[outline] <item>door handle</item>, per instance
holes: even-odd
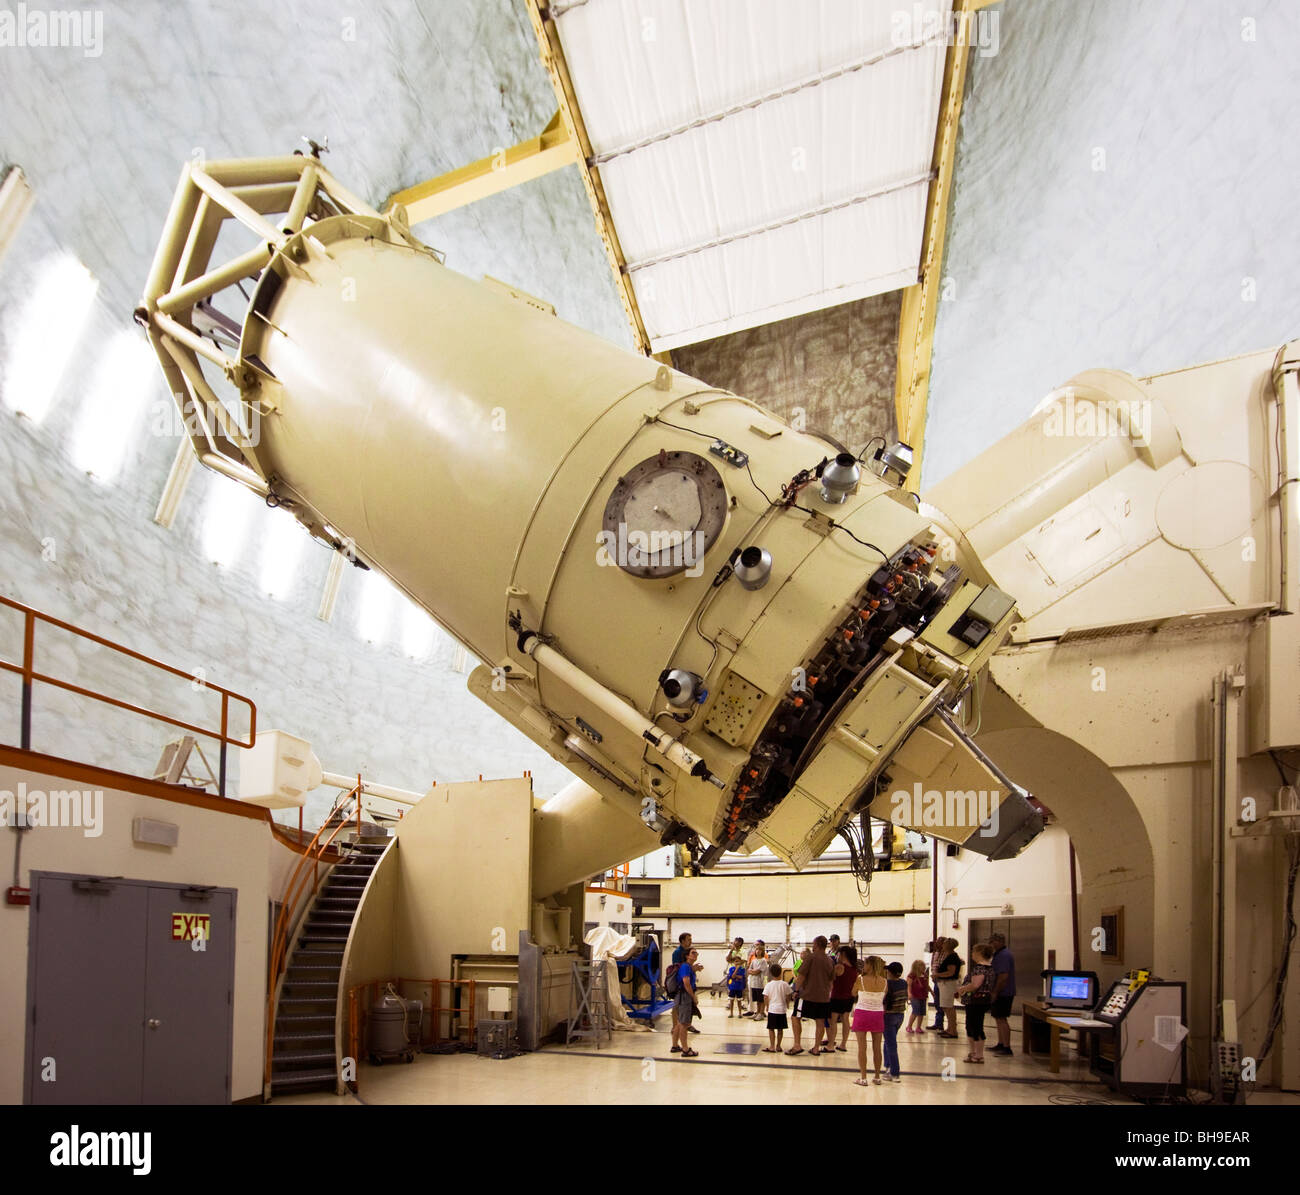
[[[155,1018],[151,1018],[146,1021],[148,1027],[155,1030],[160,1027],[161,1021]]]

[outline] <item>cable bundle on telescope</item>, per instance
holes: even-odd
[[[865,904],[869,899],[871,878],[874,870],[870,816],[864,809],[856,819],[848,820],[839,830],[839,834],[844,840],[848,848],[850,857],[850,868],[855,878],[860,896]]]

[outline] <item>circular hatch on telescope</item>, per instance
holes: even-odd
[[[692,452],[663,451],[637,464],[622,476],[607,502],[603,521],[606,549],[624,571],[641,578],[669,577],[700,563],[722,530],[727,510],[727,493],[719,472],[708,460]]]

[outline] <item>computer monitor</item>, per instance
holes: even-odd
[[[1049,1006],[1064,1009],[1091,1010],[1098,1001],[1098,978],[1095,973],[1076,971],[1045,971],[1044,976],[1047,988],[1044,1003]]]

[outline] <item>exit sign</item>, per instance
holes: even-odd
[[[171,919],[171,936],[173,940],[207,940],[210,936],[210,914],[200,914],[173,913]]]

